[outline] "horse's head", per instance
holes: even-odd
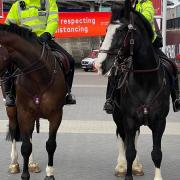
[[[96,67],[98,68],[102,68],[102,72],[103,74],[107,73],[112,66],[116,60],[121,61],[127,58],[131,55],[135,55],[141,48],[143,52],[143,45],[147,36],[147,41],[151,44],[151,39],[153,36],[152,28],[143,16],[137,12],[135,12],[133,8],[129,5],[130,1],[126,0],[125,5],[121,4],[113,6],[112,9],[112,15],[111,20],[107,29],[107,32],[104,40],[101,47],[100,46],[100,51],[98,56],[96,60]]]
[[[9,64],[10,63],[9,58],[9,54],[7,48],[3,46],[0,44],[0,76],[3,74],[6,69],[6,68]]]

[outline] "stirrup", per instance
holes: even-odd
[[[113,99],[108,98],[110,99],[107,99],[104,105],[103,110],[105,110],[107,114],[113,114],[114,108],[114,104],[112,100]]]
[[[174,112],[176,112],[180,111],[180,99],[175,99],[175,101],[173,103],[173,108]]]

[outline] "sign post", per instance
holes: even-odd
[[[163,0],[163,10],[162,25],[162,30],[163,44],[162,50],[165,54],[166,42],[166,24],[167,24],[166,20],[166,16],[167,4],[167,0]]]
[[[4,17],[3,16],[3,0],[0,0],[0,18]]]

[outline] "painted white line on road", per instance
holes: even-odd
[[[91,84],[93,85],[87,84],[80,84],[76,85],[73,85],[73,88],[105,88],[108,86],[106,85],[97,85]]]
[[[59,129],[58,132],[63,133],[81,133],[100,134],[115,134],[116,130],[115,123],[112,121],[105,121],[87,120],[63,120]],[[180,123],[172,122],[174,123],[167,123],[165,133],[163,134],[170,135],[180,135]],[[48,132],[48,125],[49,125],[47,120],[41,119],[40,124],[40,132]],[[0,132],[7,132],[7,128],[8,122],[7,120],[0,120]],[[151,134],[151,132],[148,127],[142,126],[141,129],[141,134]]]

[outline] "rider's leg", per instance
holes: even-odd
[[[180,111],[180,93],[179,84],[178,75],[175,79],[174,77],[174,83],[173,87],[171,91],[171,95],[173,106],[174,113],[175,112],[176,112]]]
[[[110,74],[109,78],[108,76],[108,81],[106,93],[106,101],[104,105],[104,108],[103,109],[107,112],[105,113],[112,114],[114,110],[114,92],[116,88],[116,76],[115,74],[116,68],[112,68]]]
[[[65,78],[67,83],[68,88],[67,86],[66,104],[76,104],[76,100],[71,93],[71,91],[74,75],[74,71],[75,61],[71,55],[63,48],[58,44],[54,41],[52,40],[48,42],[48,45],[52,48],[58,50],[60,52],[61,52],[66,55],[68,60],[69,60],[70,68],[70,70],[68,74],[66,76],[65,74]]]
[[[172,84],[171,95],[173,107],[174,112],[180,111],[180,90],[178,76],[178,72],[176,68],[174,63],[169,59],[168,58],[160,49],[156,49],[157,54],[158,52],[159,57],[163,59],[163,60],[167,62],[173,67],[173,71],[174,71],[172,75],[173,76],[172,79],[173,83]]]
[[[113,93],[112,78],[110,77],[109,76],[108,81],[106,93],[106,101],[104,105],[103,110],[105,110],[107,114],[112,114],[114,110],[113,94]]]
[[[8,106],[15,106],[15,95],[14,90],[15,92],[14,87],[15,89],[14,84],[14,83],[12,78],[7,78],[12,74],[11,71],[7,70],[4,75],[3,78],[4,76],[5,80],[2,84],[2,90],[4,91],[5,99],[5,105]]]

